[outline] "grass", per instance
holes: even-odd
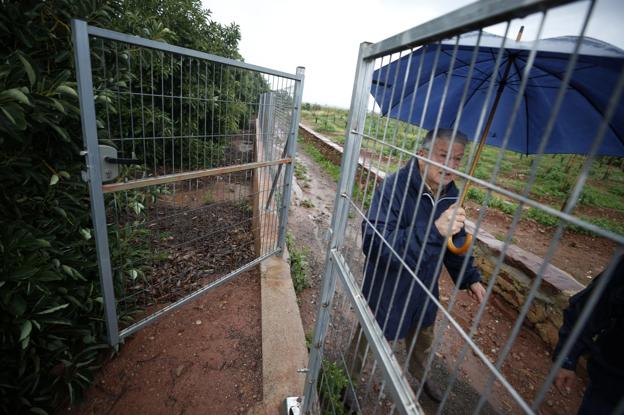
[[[307,170],[305,166],[301,164],[296,162],[295,165],[294,170],[294,174],[297,180],[302,188],[306,189],[310,187],[309,182],[309,178],[307,174]]]
[[[300,163],[296,162],[294,168],[294,174],[297,179],[301,181],[305,181],[308,180],[307,171],[306,167]]]
[[[315,206],[313,202],[312,201],[308,199],[304,199],[301,203],[301,206],[305,208],[313,208]]]
[[[338,182],[340,175],[340,166],[338,166],[326,158],[316,147],[311,144],[305,142],[301,142],[300,146],[307,154],[311,156],[316,163],[320,165],[323,170],[336,182]]]
[[[287,233],[286,238],[286,242],[290,257],[290,264],[291,276],[296,294],[298,294],[308,287],[310,287],[308,275],[309,270],[307,258],[308,252],[304,249],[300,249],[295,246],[292,234]]]
[[[500,211],[509,215],[513,215],[517,209],[519,205],[516,203],[509,202],[502,199],[496,196],[491,196],[488,201],[488,207],[496,209]],[[481,204],[485,201],[487,192],[481,189],[473,187],[469,187],[467,195],[467,198]]]

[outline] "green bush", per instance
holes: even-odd
[[[40,2],[7,1],[0,2],[0,181],[0,253],[2,260],[0,267],[0,413],[49,413],[76,399],[91,382],[105,345],[105,329],[87,187],[80,177],[85,162],[78,152],[83,149],[71,41],[70,18],[81,18],[93,25],[167,41],[238,59],[237,45],[240,35],[237,25],[223,26],[208,20],[210,12],[202,9],[200,0],[52,0]],[[117,288],[128,275],[134,278],[141,276],[140,264],[146,248],[138,243],[144,236],[130,224],[141,220],[146,201],[152,194],[133,191],[118,209],[127,213],[129,222],[109,228],[111,259],[116,263],[114,282]],[[97,108],[121,109],[110,106],[105,85],[96,97]],[[240,108],[223,120],[222,125],[234,126],[248,109]],[[133,307],[130,303],[121,319],[130,320]],[[94,67],[94,82],[101,86],[105,84]],[[107,197],[107,206],[119,202]]]

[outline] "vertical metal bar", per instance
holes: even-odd
[[[332,233],[326,257],[326,268],[324,273],[317,322],[315,327],[307,374],[305,383],[303,413],[308,413],[313,403],[311,397],[315,396],[313,391],[317,381],[323,354],[323,345],[327,329],[329,317],[329,306],[334,298],[337,272],[334,262],[330,260],[330,250],[339,247],[344,239],[344,226],[348,213],[348,206],[345,199],[341,195],[353,187],[354,179],[357,163],[352,163],[353,156],[358,159],[360,150],[361,134],[351,134],[352,130],[360,131],[364,129],[363,123],[367,108],[368,96],[367,87],[372,76],[373,62],[363,60],[362,56],[368,43],[362,43],[359,50],[348,123],[346,144],[341,166],[341,176],[336,197],[331,229]]]
[[[281,208],[279,224],[278,249],[283,250],[288,219],[288,209],[290,205],[294,167],[297,145],[297,137],[299,121],[300,121],[302,96],[304,84],[305,67],[297,67],[296,74],[301,76],[300,80],[295,81],[295,86],[293,100],[292,114],[290,128],[287,139],[287,157],[291,159],[291,163],[287,164],[284,173],[284,182]]]
[[[81,124],[83,135],[83,141],[87,149],[87,170],[89,178],[89,188],[91,203],[91,214],[93,223],[102,293],[107,331],[107,340],[110,345],[115,345],[119,343],[118,329],[113,282],[104,203],[97,133],[96,118],[93,90],[89,41],[86,21],[72,19],[71,23],[76,65],[78,91],[81,114]]]

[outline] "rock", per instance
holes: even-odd
[[[197,325],[201,325],[202,323],[202,321],[200,320],[196,320],[195,323]]]

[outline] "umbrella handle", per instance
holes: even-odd
[[[466,233],[466,238],[463,245],[459,247],[455,246],[454,242],[452,237],[449,237],[447,241],[447,246],[449,250],[453,253],[457,255],[463,255],[468,249],[469,248],[473,238],[472,234],[468,233]]]

